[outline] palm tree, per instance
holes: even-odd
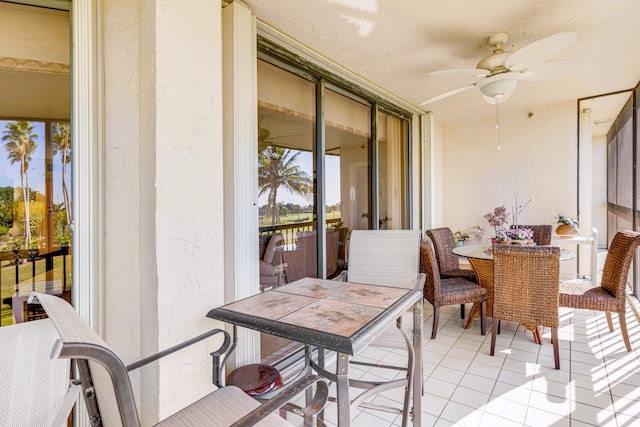
[[[279,188],[282,187],[293,193],[306,197],[311,193],[312,185],[312,181],[308,174],[303,171],[295,162],[300,152],[280,147],[270,146],[259,154],[259,165],[258,174],[259,196],[268,193],[267,209],[266,215],[272,214],[272,226],[280,221],[280,214],[277,205],[277,193]]]
[[[61,155],[62,173],[62,186],[67,225],[71,223],[71,207],[69,193],[66,181],[66,168],[71,160],[71,141],[70,122],[53,122],[53,147],[52,145],[53,155],[60,153]]]
[[[8,153],[8,158],[12,165],[17,162],[20,164],[20,170],[21,184],[24,202],[25,222],[25,248],[28,248],[31,240],[31,234],[29,204],[29,192],[28,169],[32,154],[34,152],[37,145],[36,139],[38,135],[33,133],[33,127],[28,121],[20,120],[18,121],[8,122],[5,127],[4,133],[2,140]]]

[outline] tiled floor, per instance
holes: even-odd
[[[640,326],[634,310],[628,309],[627,318],[632,344],[637,351],[627,353],[617,326],[617,315],[613,316],[616,330],[609,334],[604,313],[579,310],[561,309],[560,347],[561,369],[555,371],[549,328],[542,333],[546,343],[538,345],[533,342],[531,333],[511,323],[503,322],[494,357],[489,355],[491,336],[489,327],[486,337],[480,336],[478,320],[468,331],[463,329],[458,306],[441,308],[440,328],[436,340],[430,340],[432,317],[431,305],[425,302],[424,388],[422,426],[556,426],[640,426]],[[397,415],[369,410],[356,410],[352,415],[352,426],[372,427],[401,425],[401,419]],[[360,360],[390,362],[404,359],[402,350],[371,347],[359,356]],[[379,368],[365,368],[352,366],[352,377],[369,378],[388,378],[390,374]],[[402,391],[397,390],[383,394],[373,399],[380,403],[402,402]],[[335,425],[335,403],[327,407],[325,419],[328,425]]]

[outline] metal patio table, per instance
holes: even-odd
[[[408,289],[311,278],[304,278],[289,284],[210,310],[207,317],[305,344],[306,371],[312,370],[331,381],[335,381],[337,386],[338,426],[349,426],[352,400],[350,396],[348,370],[350,358],[363,350],[379,335],[407,311],[413,307],[412,343],[415,360],[412,385],[413,426],[421,426],[422,370],[422,348],[423,288]],[[314,347],[337,352],[336,373],[328,372],[323,365],[322,358],[318,358],[319,362],[312,361],[310,349]],[[311,420],[305,420],[305,425],[310,425]]]

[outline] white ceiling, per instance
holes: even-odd
[[[595,64],[595,70],[579,77],[533,82],[521,81],[510,99],[501,104],[501,115],[530,113],[548,106],[632,88],[640,81],[640,0],[449,0],[445,1],[395,0],[245,0],[258,18],[355,73],[415,105],[446,91],[474,82],[466,79],[428,76],[429,72],[443,69],[474,68],[479,60],[492,53],[486,39],[495,32],[506,31],[510,35],[504,50],[513,51],[542,38],[561,32],[572,31],[579,33],[578,40],[549,60],[585,60]],[[494,107],[486,103],[475,88],[423,107],[424,111],[432,111],[439,122],[450,124],[470,118],[492,118],[495,114]],[[590,101],[594,121],[616,116],[627,95],[606,102]],[[609,127],[597,126],[600,131]]]

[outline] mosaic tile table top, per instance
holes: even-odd
[[[295,282],[210,310],[208,317],[308,344],[316,345],[331,350],[354,355],[405,311],[422,298],[422,289],[411,290],[399,288],[308,278],[304,278]]]

